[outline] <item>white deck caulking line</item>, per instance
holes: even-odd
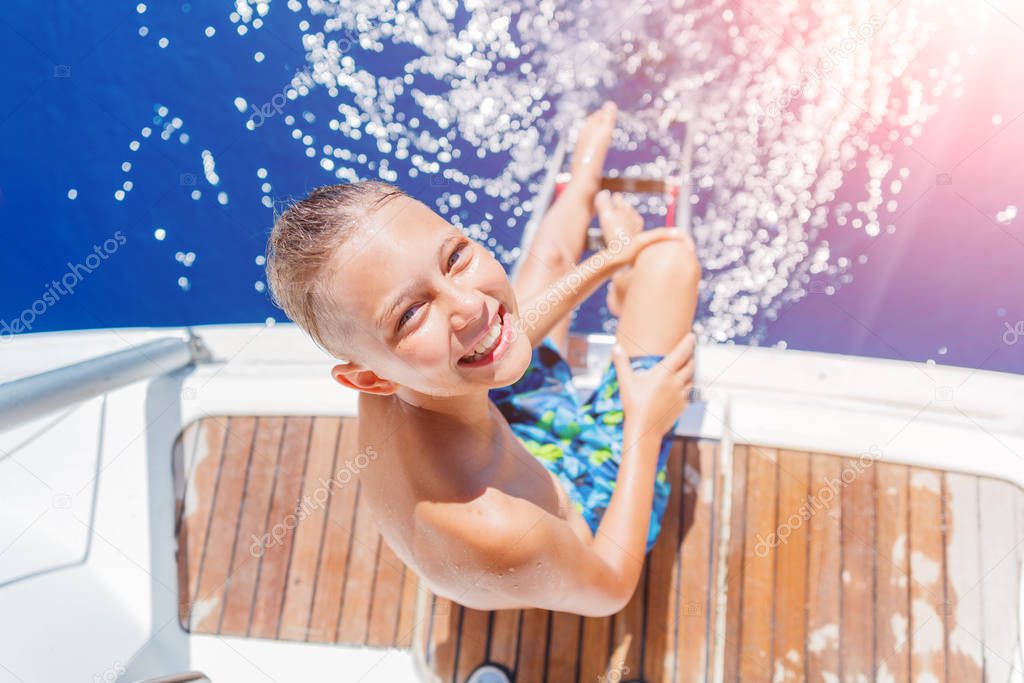
[[[719,463],[722,480],[719,514],[719,541],[713,564],[717,569],[713,589],[717,598],[713,619],[712,636],[714,640],[713,664],[709,662],[709,680],[719,682],[724,679],[724,658],[728,594],[727,596],[728,549],[731,533],[731,510],[733,479],[733,441],[731,429],[731,406],[727,397],[724,404],[723,425]]]

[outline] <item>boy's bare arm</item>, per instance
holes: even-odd
[[[658,440],[656,436],[633,444],[623,456],[622,477],[632,470],[627,489],[618,486],[597,534],[591,539],[581,539],[567,521],[524,499],[491,490],[476,500],[446,507],[446,511],[434,511],[429,525],[439,534],[433,541],[459,550],[464,565],[456,582],[449,583],[449,596],[458,602],[465,594],[486,595],[484,608],[537,608],[595,616],[606,616],[620,611],[634,592],[642,566],[650,512]],[[611,533],[603,534],[604,527],[615,527]]]
[[[621,267],[630,264],[646,246],[668,239],[689,240],[684,231],[674,228],[658,228],[642,232],[628,241],[616,244],[614,248],[606,248],[593,254],[524,304],[520,311],[521,331],[527,334],[533,347],[539,345],[554,326],[580,304],[604,282]]]
[[[490,489],[474,501],[446,507],[430,524],[441,533],[440,542],[467,549],[465,580],[472,582],[472,589],[490,594],[498,607],[532,607],[601,617],[621,610],[633,595],[642,569],[652,506],[654,481],[661,438],[685,407],[693,369],[691,361],[694,342],[691,334],[651,370],[633,373],[621,349],[614,356],[625,410],[624,444],[616,487],[594,538],[581,539],[567,522],[525,500]],[[452,595],[458,600],[459,588]]]

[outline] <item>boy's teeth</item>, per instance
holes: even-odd
[[[465,357],[468,360],[474,360],[478,357],[484,355],[490,351],[496,343],[501,333],[502,325],[501,318],[492,326],[483,340],[474,348],[473,353]]]
[[[473,351],[477,354],[482,354],[489,350],[491,346],[500,335],[501,327],[500,323],[495,323],[490,329],[486,337],[482,341]]]

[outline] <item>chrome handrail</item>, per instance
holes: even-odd
[[[129,348],[37,374],[0,384],[0,432],[33,419],[143,379],[172,372],[195,362],[209,359],[210,355],[200,338],[189,331],[189,339],[170,337],[151,341]]]

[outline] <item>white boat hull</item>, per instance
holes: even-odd
[[[407,652],[186,634],[178,625],[177,564],[175,556],[175,479],[170,452],[184,425],[208,415],[355,415],[357,397],[328,378],[332,361],[292,324],[282,325],[221,325],[196,328],[215,360],[122,388],[0,434],[0,615],[0,642],[4,643],[0,681],[132,680],[193,669],[203,670],[216,682],[261,680],[260,673],[276,681],[416,681],[412,656]],[[1024,376],[805,352],[730,346],[706,346],[699,348],[697,384],[701,398],[686,411],[681,434],[721,440],[725,448],[734,441],[807,451],[856,456],[868,453],[879,459],[1004,479],[1024,488],[1024,432]],[[185,330],[162,328],[43,333],[16,337],[3,351],[2,381],[12,380],[166,336],[185,336]],[[597,338],[589,359],[595,368],[602,362],[602,346]],[[581,371],[578,382],[593,383],[593,372]]]

